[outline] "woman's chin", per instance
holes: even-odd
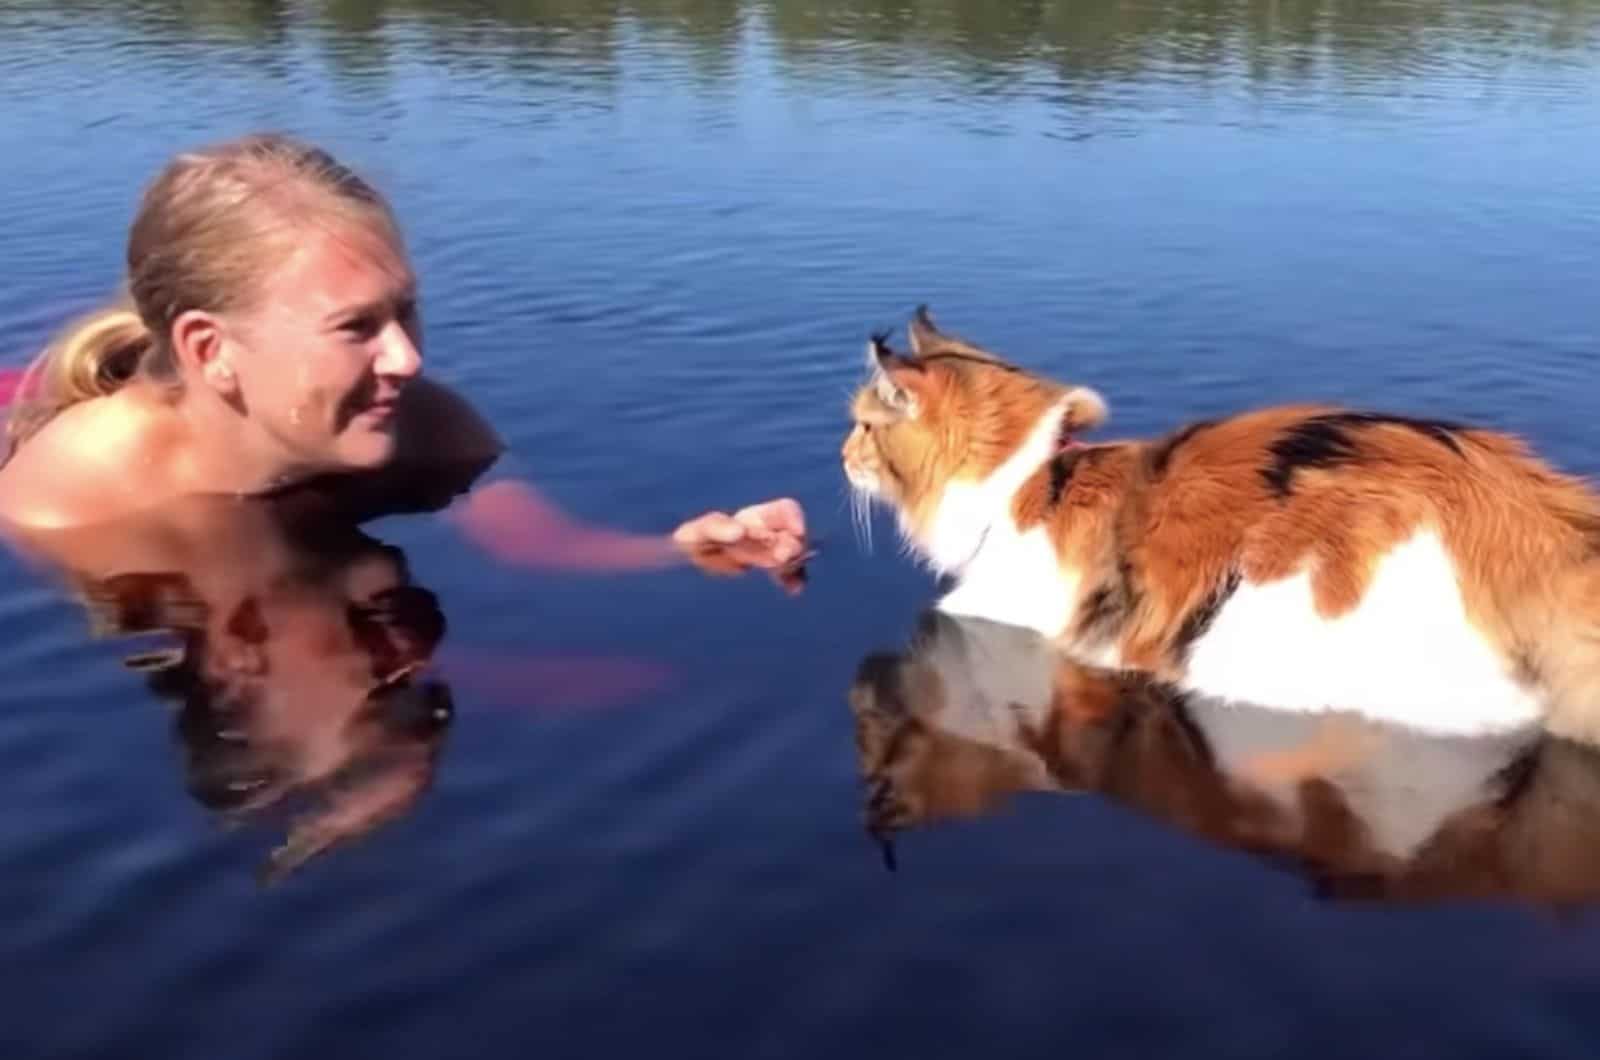
[[[383,467],[391,463],[396,457],[398,450],[397,440],[392,429],[349,430],[340,440],[337,452],[340,462],[352,470],[369,470]]]

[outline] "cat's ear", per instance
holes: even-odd
[[[1105,423],[1109,417],[1109,408],[1103,397],[1091,388],[1079,386],[1069,389],[1064,397],[1063,429],[1073,432],[1090,430]]]
[[[888,345],[886,335],[880,333],[872,336],[867,346],[867,357],[873,373],[873,385],[880,402],[904,414],[909,418],[915,418],[920,408],[917,394],[925,369],[916,355],[904,356],[894,352]]]
[[[940,345],[949,342],[948,337],[941,333],[934,323],[926,304],[917,306],[908,328],[908,336],[912,351],[920,357]]]

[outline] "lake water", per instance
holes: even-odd
[[[455,705],[447,729],[405,728],[400,813],[266,887],[257,876],[288,825],[267,815],[228,828],[192,735],[78,601],[0,558],[0,967],[7,971],[0,1048],[3,1057],[710,1056],[1592,1056],[1600,1039],[1600,923],[1584,908],[1557,917],[1519,893],[1415,902],[1354,901],[1298,866],[1183,825],[1200,794],[1103,796],[1020,791],[971,816],[929,816],[895,838],[892,873],[863,818],[883,787],[866,782],[850,690],[864,658],[906,650],[935,588],[879,533],[870,553],[852,534],[836,455],[865,337],[926,301],[947,327],[1108,396],[1117,433],[1149,433],[1249,404],[1315,397],[1511,427],[1568,470],[1599,473],[1600,4],[1583,2],[1155,3],[947,0],[615,0],[182,3],[0,0],[0,366],[21,364],[63,319],[112,290],[137,190],[174,150],[257,127],[285,128],[324,143],[371,175],[397,202],[423,279],[429,371],[471,395],[512,446],[493,476],[526,479],[585,521],[654,532],[701,511],[789,493],[804,504],[823,547],[804,595],[787,598],[762,578],[552,573],[502,567],[435,515],[386,517],[299,570],[308,596],[334,579],[398,579],[397,547],[439,643]],[[1584,858],[1587,760],[1577,754],[1560,785],[1508,863]],[[1409,811],[1435,796],[1449,750],[1396,744],[1385,799]],[[890,691],[907,660],[880,659],[862,672]]]

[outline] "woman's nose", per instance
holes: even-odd
[[[421,367],[421,354],[407,329],[396,323],[391,323],[385,330],[375,366],[376,373],[381,376],[407,378],[417,375]]]

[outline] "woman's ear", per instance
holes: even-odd
[[[234,397],[238,391],[238,382],[232,361],[232,346],[220,321],[212,314],[197,309],[181,313],[171,326],[171,340],[174,353],[179,364],[225,397]]]

